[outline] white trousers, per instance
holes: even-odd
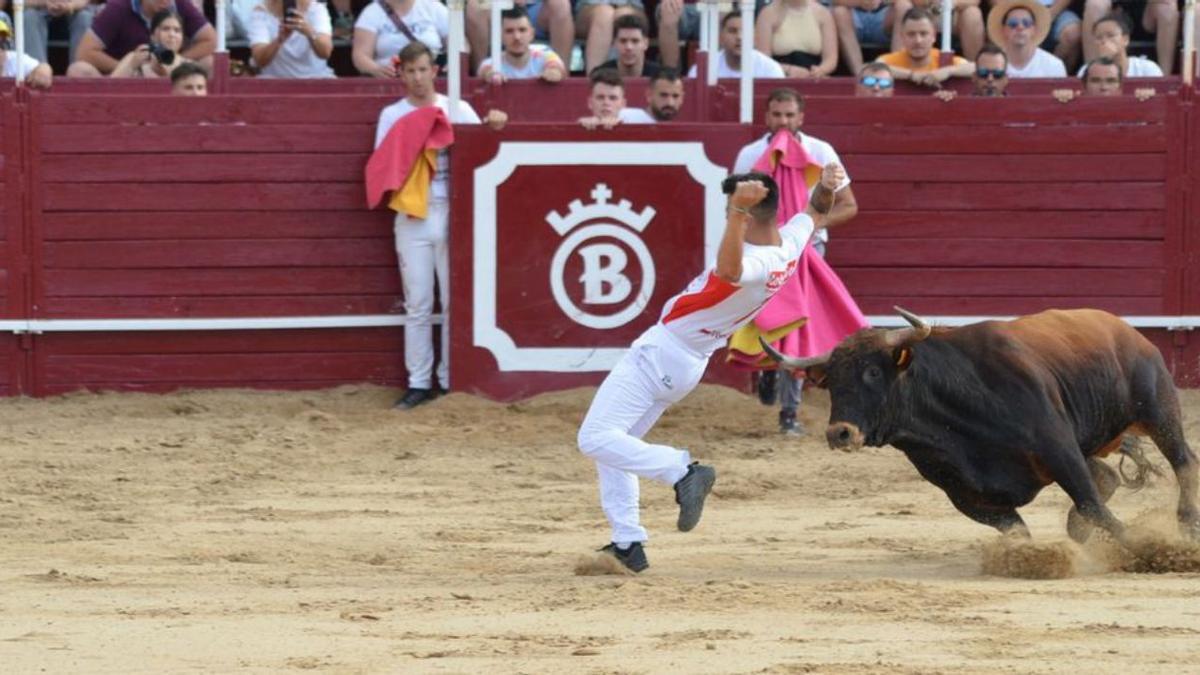
[[[672,485],[685,476],[691,459],[688,451],[644,442],[642,438],[670,405],[684,398],[700,381],[708,362],[708,356],[691,351],[658,324],[638,338],[600,386],[579,431],[578,444],[582,453],[597,462],[601,504],[612,530],[612,541],[621,544],[646,541],[647,535],[639,520],[639,476]]]
[[[402,283],[406,313],[405,340],[405,364],[411,388],[431,389],[435,357],[433,344],[432,321],[434,302],[435,275],[443,318],[441,340],[441,358],[437,370],[437,377],[442,389],[449,389],[448,365],[449,343],[448,319],[449,289],[448,232],[448,201],[430,201],[426,219],[413,219],[399,212],[395,218],[394,233]]]

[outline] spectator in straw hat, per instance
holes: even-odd
[[[1060,78],[1068,76],[1063,60],[1040,47],[1052,30],[1051,12],[1038,0],[1002,0],[993,9],[988,18],[987,28],[989,39],[1004,50],[1008,60],[1007,73],[1012,78]],[[1073,28],[1078,45],[1078,18]]]
[[[50,66],[45,63],[40,63],[32,57],[25,54],[20,54],[12,49],[12,42],[13,32],[8,22],[0,19],[0,76],[4,79],[14,79],[18,74],[18,68],[21,68],[26,84],[34,88],[47,89],[51,86],[52,78],[52,72]]]

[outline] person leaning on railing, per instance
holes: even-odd
[[[1091,96],[1118,97],[1123,94],[1124,75],[1120,64],[1111,57],[1101,56],[1093,60],[1084,66],[1081,77],[1084,87],[1082,91],[1066,88],[1055,89],[1052,93],[1053,98],[1061,103],[1069,103],[1082,95]],[[1139,101],[1146,101],[1156,96],[1156,90],[1152,87],[1135,88],[1134,96]]]
[[[26,84],[34,88],[47,89],[52,85],[52,71],[48,64],[39,62],[26,54],[20,54],[13,50],[11,40],[13,34],[11,27],[7,21],[0,19],[0,75],[5,79],[13,79],[18,75],[18,67],[23,68]]]
[[[193,62],[188,61],[183,63],[171,72],[172,95],[185,96],[207,96],[208,72],[201,66]]]
[[[294,0],[286,5],[284,0],[267,0],[253,9],[248,34],[252,57],[261,77],[288,78],[334,78],[334,72],[327,62],[333,51],[331,18],[325,4],[314,0]]]

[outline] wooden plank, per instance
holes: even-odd
[[[123,270],[146,269],[267,267],[364,267],[396,265],[396,254],[391,242],[381,239],[338,239],[216,240],[152,241],[51,242],[44,246],[44,264],[47,269],[106,269]]]
[[[381,386],[401,386],[405,381],[405,377],[401,375],[394,377],[363,380],[275,380],[268,382],[261,382],[242,380],[218,381],[138,382],[98,382],[82,384],[72,383],[41,383],[34,396],[44,397],[59,396],[81,391],[97,392],[106,391],[151,394],[165,394],[182,390],[199,389],[225,389],[230,388],[272,391],[286,390],[295,391],[324,389],[345,384],[371,384]]]
[[[111,335],[84,332],[72,333],[45,333],[38,338],[47,353],[67,356],[148,354],[209,354],[218,355],[232,353],[344,353],[369,352],[398,353],[403,337],[403,329],[398,327],[373,328],[222,331],[150,331],[121,333],[121,340],[114,340]]]
[[[842,267],[837,272],[853,295],[898,297],[919,296],[1000,296],[1125,297],[1132,296],[1161,297],[1165,272],[1160,269],[1057,269],[1019,268],[974,270],[968,269],[946,269],[864,268]]]
[[[153,171],[155,184],[181,182],[258,182],[266,179],[275,182],[340,182],[361,180],[369,153],[305,153],[283,154],[243,153],[216,154],[198,153],[145,153],[131,152],[111,155],[89,154],[59,154],[46,156],[42,164],[43,183],[79,182],[122,183],[144,181],[152,167],[171,167],[167,170]]]
[[[140,239],[213,239],[316,238],[341,237],[352,238],[371,237],[392,239],[394,213],[384,208],[373,211],[257,211],[249,214],[244,211],[170,211],[124,212],[92,211],[53,212],[44,214],[43,229],[45,241],[73,240]]]
[[[1067,238],[1162,240],[1164,220],[1162,211],[1073,211],[1051,210],[1027,211],[982,211],[946,213],[922,210],[901,211],[860,210],[855,218],[833,230],[831,236],[835,243],[844,239],[971,239],[1001,236],[1026,239],[1047,238],[1056,239]]]
[[[1063,182],[1089,181],[1126,183],[1131,177],[1141,181],[1163,181],[1166,177],[1166,156],[1162,153],[1128,153],[1090,158],[1082,162],[1077,154],[990,155],[978,156],[967,154],[935,154],[919,156],[921,180],[950,183],[979,182],[1040,183],[1048,178]],[[875,181],[884,182],[913,176],[914,159],[903,155],[841,154],[841,158],[853,181]]]
[[[290,183],[175,183],[171,184],[145,183],[105,184],[101,183],[57,184],[55,188],[45,190],[44,209],[48,211],[119,211],[202,210],[289,211],[315,211],[366,210],[366,198],[362,182],[296,184]],[[247,222],[253,218],[253,213],[246,213]]]
[[[173,296],[99,297],[55,296],[38,314],[38,318],[54,319],[105,318],[182,318],[358,315],[387,314],[397,312],[404,307],[398,291],[396,293],[332,295],[268,295],[204,296],[177,297]]]
[[[119,153],[135,151],[174,153],[183,152],[341,153],[369,153],[373,149],[375,124],[336,124],[263,125],[156,126],[144,127],[85,124],[63,126],[42,126],[41,147],[44,156],[59,153]]]
[[[397,100],[396,96],[324,94],[318,99],[303,95],[280,94],[271,96],[253,95],[226,95],[193,99],[157,95],[133,94],[109,96],[92,94],[56,94],[42,98],[38,112],[43,124],[54,126],[93,124],[100,120],[113,120],[114,126],[183,125],[211,124],[222,125],[257,125],[375,124],[382,109]]]
[[[839,153],[906,154],[958,154],[985,155],[1077,153],[1081,155],[1108,155],[1126,153],[1155,153],[1164,151],[1168,140],[1164,126],[1116,126],[1099,129],[1093,126],[1010,128],[985,128],[945,125],[900,128],[877,125],[855,126],[840,126],[805,124],[804,131],[831,143]],[[913,173],[920,170],[919,158],[914,158]]]
[[[403,360],[399,353],[319,353],[182,355],[92,355],[82,356],[47,354],[43,371],[45,383],[77,383],[84,386],[97,383],[153,382],[163,383],[228,381],[262,383],[274,381],[321,380],[337,382],[396,379],[403,371]]]
[[[854,192],[860,208],[864,210],[882,210],[913,209],[951,211],[1068,209],[1072,207],[1088,210],[1107,209],[1122,211],[1162,210],[1166,202],[1162,183],[1142,182],[1125,182],[1118,191],[1108,184],[1089,182],[1045,182],[1035,187],[1017,183],[990,183],[880,182],[854,182]]]
[[[1047,128],[1068,127],[1110,127],[1116,125],[1161,125],[1166,122],[1168,102],[1164,96],[1141,102],[1131,97],[1105,100],[1101,98],[1083,98],[1066,106],[1047,96],[1012,96],[1001,99],[985,99],[963,96],[948,104],[930,96],[905,97],[900,106],[895,99],[866,99],[844,96],[840,97],[811,97],[805,102],[805,125],[836,125],[857,127],[874,124],[883,124],[897,129],[919,127],[931,124],[971,127]],[[760,109],[765,110],[765,94]]]
[[[994,239],[965,240],[924,240],[904,239],[879,242],[874,245],[862,245],[835,247],[829,253],[829,261],[835,268],[880,266],[953,268],[958,267],[1038,267],[1075,268],[1079,267],[1146,268],[1162,267],[1166,263],[1162,242],[1122,241]]]
[[[926,315],[973,316],[1003,316],[1028,314],[1052,308],[1099,308],[1122,316],[1147,315],[1157,315],[1162,313],[1162,299],[1157,297],[1039,296],[1019,296],[964,297],[960,296],[919,296],[901,297],[895,296],[855,295],[855,299],[865,314],[895,316],[894,305],[900,305],[911,311]]]
[[[275,268],[198,270],[191,269],[175,270],[168,274],[158,270],[47,270],[44,276],[45,297],[49,303],[56,296],[108,297],[117,295],[140,296],[288,295],[299,294],[343,295],[355,293],[370,294],[400,294],[400,282],[397,270],[392,267],[364,268],[314,268],[299,270],[289,267]]]

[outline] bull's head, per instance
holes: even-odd
[[[913,362],[912,346],[930,336],[931,328],[919,317],[897,306],[896,311],[909,322],[910,327],[890,330],[865,330],[848,337],[832,353],[808,358],[794,358],[785,356],[763,341],[764,348],[770,357],[791,370],[804,370],[808,379],[816,385],[830,390],[831,415],[826,437],[831,448],[850,451],[866,445],[877,446],[884,444],[883,425],[886,398],[893,383]]]

